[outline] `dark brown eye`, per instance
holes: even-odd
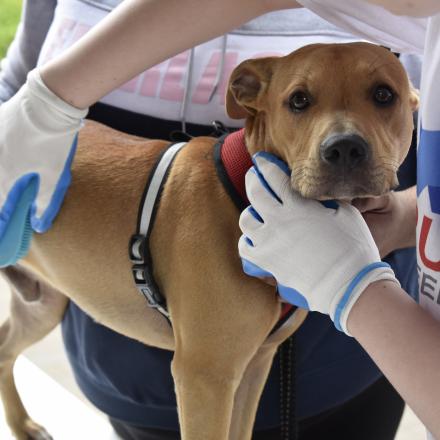
[[[310,100],[308,95],[305,92],[299,91],[292,94],[289,99],[289,105],[292,110],[296,112],[302,111],[306,109],[310,104]]]
[[[394,100],[394,93],[390,87],[386,86],[379,86],[375,89],[374,94],[374,99],[376,103],[382,106],[385,106],[391,104]]]

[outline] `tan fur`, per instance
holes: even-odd
[[[120,133],[96,123],[88,123],[80,133],[78,150],[73,167],[73,181],[60,214],[49,233],[35,236],[30,253],[18,269],[6,273],[23,310],[12,310],[10,319],[0,329],[0,390],[10,426],[17,438],[23,439],[39,430],[28,417],[15,390],[11,370],[15,357],[34,340],[11,327],[21,327],[28,313],[51,317],[50,325],[32,324],[33,334],[40,338],[61,319],[68,297],[96,320],[116,331],[146,344],[175,351],[172,368],[176,389],[182,438],[186,440],[245,440],[250,438],[258,402],[278,345],[297,329],[307,314],[300,310],[290,327],[267,338],[280,314],[280,303],[274,288],[243,273],[237,250],[239,214],[217,177],[212,156],[214,138],[195,138],[176,158],[163,193],[151,239],[155,278],[166,297],[173,325],[172,330],[159,313],[149,308],[134,286],[127,251],[129,238],[135,231],[138,206],[151,167],[167,142],[149,141]],[[233,118],[246,115],[247,141],[250,152],[262,150],[273,152],[287,161],[293,170],[293,186],[305,195],[327,198],[336,196],[315,183],[320,171],[316,148],[331,130],[349,127],[367,137],[373,149],[375,174],[367,170],[378,182],[371,186],[379,193],[387,192],[395,183],[395,171],[409,148],[412,129],[411,112],[416,104],[407,79],[398,61],[385,50],[371,45],[358,45],[314,46],[302,49],[287,57],[248,61],[238,67],[232,75],[227,100],[228,111]],[[366,91],[376,81],[389,81],[399,95],[396,108],[380,112],[372,106]],[[313,90],[318,104],[301,115],[292,114],[285,106],[286,99],[298,84]],[[306,163],[313,173],[294,180]],[[37,300],[27,293],[38,290]]]

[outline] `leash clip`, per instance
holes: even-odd
[[[230,131],[221,121],[215,120],[211,122],[211,126],[213,127],[213,131],[211,135],[212,136],[218,138],[216,137],[221,137],[231,133],[230,132]]]
[[[131,238],[129,244],[129,257],[131,262],[135,264],[144,264],[144,257],[146,249],[146,236],[138,234],[134,234]]]
[[[147,236],[140,234],[133,234],[129,243],[129,256],[130,260],[133,264],[132,271],[134,281],[138,290],[147,301],[148,306],[156,309],[167,318],[169,319],[170,315],[166,309],[166,304],[164,298],[160,294],[150,270],[150,266],[145,258],[147,247]]]
[[[164,300],[158,292],[157,288],[153,279],[150,272],[149,268],[143,264],[134,264],[132,267],[132,272],[135,284],[138,290],[144,297],[147,301],[149,307],[157,309],[158,311],[169,319],[170,315],[166,309]]]

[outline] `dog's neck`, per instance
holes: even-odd
[[[276,153],[266,122],[266,115],[262,112],[257,113],[257,114],[247,118],[245,122],[245,141],[246,147],[251,156],[260,151],[266,151]]]

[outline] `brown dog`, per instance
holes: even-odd
[[[73,168],[73,182],[60,214],[50,232],[35,237],[29,255],[16,267],[4,271],[13,289],[11,316],[0,329],[0,390],[10,427],[18,439],[35,438],[45,432],[28,417],[16,391],[12,375],[13,362],[22,350],[42,337],[59,322],[69,297],[97,321],[116,331],[149,345],[175,351],[172,367],[176,390],[182,438],[186,440],[242,440],[250,438],[258,401],[278,345],[298,328],[307,313],[299,310],[289,326],[268,337],[280,314],[280,302],[274,288],[243,273],[237,249],[239,212],[226,194],[216,174],[212,155],[215,138],[196,138],[177,155],[163,192],[150,242],[156,282],[166,297],[173,328],[158,312],[150,308],[134,286],[126,246],[136,227],[137,211],[147,176],[166,142],[143,140],[90,122],[80,133],[78,149]],[[227,99],[227,113],[234,118],[246,118],[246,142],[250,154],[264,149],[282,158],[292,168],[292,186],[305,196],[320,199],[347,199],[385,194],[395,187],[397,169],[409,149],[413,127],[412,113],[417,106],[418,100],[398,59],[386,49],[364,43],[342,45],[314,45],[303,48],[286,57],[249,60],[239,65],[232,74]]]

